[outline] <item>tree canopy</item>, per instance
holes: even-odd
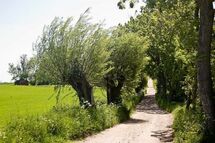
[[[94,104],[94,101],[92,93],[92,87],[96,85],[102,81],[103,75],[109,71],[107,67],[109,62],[108,60],[110,53],[107,49],[108,38],[108,33],[102,29],[102,24],[92,24],[89,22],[89,18],[86,11],[85,13],[81,15],[78,21],[73,25],[71,23],[73,18],[69,18],[65,21],[60,18],[55,18],[50,25],[45,27],[42,36],[38,41],[35,47],[39,61],[41,70],[45,72],[50,79],[51,79],[53,83],[61,85],[69,84],[75,89],[79,98],[81,105],[86,101],[90,103],[90,104]]]

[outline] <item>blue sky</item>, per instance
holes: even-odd
[[[11,77],[8,73],[8,63],[17,63],[21,54],[27,54],[29,58],[33,54],[32,49],[32,43],[36,41],[37,37],[41,35],[42,31],[44,25],[48,25],[52,21],[55,16],[64,17],[66,18],[71,16],[75,19],[89,7],[91,7],[91,11],[92,21],[97,22],[105,20],[105,26],[106,28],[118,25],[118,23],[123,23],[129,20],[130,17],[135,15],[135,9],[119,10],[117,6],[118,0],[0,0],[0,49],[0,82],[6,81],[10,81]],[[138,10],[138,5],[136,7]]]

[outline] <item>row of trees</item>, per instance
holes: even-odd
[[[93,93],[93,89],[95,86],[99,87],[106,88],[107,92],[107,98],[108,104],[113,103],[118,104],[122,103],[121,96],[122,90],[133,91],[139,93],[146,83],[146,79],[144,73],[144,68],[147,61],[145,53],[147,46],[148,40],[134,33],[126,33],[123,28],[115,28],[111,30],[106,30],[102,28],[102,24],[92,24],[88,15],[88,10],[86,10],[84,14],[82,14],[77,22],[73,22],[71,18],[65,19],[56,17],[49,26],[45,26],[43,32],[34,45],[35,54],[29,61],[26,55],[21,56],[19,64],[15,66],[14,64],[9,64],[9,72],[13,76],[13,80],[20,82],[21,81],[29,81],[35,84],[44,83],[52,84],[58,87],[69,85],[75,90],[80,102],[80,106],[91,106],[95,104]]]
[[[127,32],[134,32],[144,37],[148,37],[150,40],[147,54],[150,58],[149,64],[147,65],[148,73],[150,76],[157,80],[157,88],[158,96],[168,101],[186,100],[187,108],[194,107],[196,106],[196,102],[200,99],[203,110],[206,116],[206,128],[210,134],[213,134],[215,127],[215,105],[214,93],[215,89],[212,83],[213,83],[215,78],[214,72],[214,49],[211,47],[214,46],[213,35],[213,26],[214,17],[213,0],[174,0],[170,1],[162,0],[147,0],[146,5],[142,10],[140,15],[136,18],[131,20],[126,24]],[[124,8],[127,0],[118,2],[119,8]],[[128,2],[132,3],[135,1],[130,1]]]

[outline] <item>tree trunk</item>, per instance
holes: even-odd
[[[86,106],[84,107],[94,106],[95,104],[93,93],[93,88],[85,78],[82,78],[82,79],[78,81],[76,80],[70,80],[70,83],[73,88],[74,88],[77,93],[79,100],[80,106]]]
[[[121,102],[121,98],[120,94],[121,88],[113,86],[108,86],[107,89],[107,98],[108,104],[114,103],[115,104],[120,104]]]
[[[166,79],[164,73],[161,71],[159,71],[158,76],[158,84],[157,82],[158,90],[158,95],[162,97],[163,98],[167,98],[167,94],[166,93],[167,89],[166,84]]]
[[[82,83],[82,89],[81,89],[83,93],[84,97],[84,100],[91,104],[93,107],[95,104],[93,93],[93,89],[91,85],[89,84],[90,83],[85,80],[83,80]]]
[[[118,84],[116,87],[114,81],[112,79],[108,78],[107,79],[107,100],[108,104],[114,103],[115,104],[121,104],[122,102],[121,96],[120,93],[121,95],[121,90],[124,84],[124,78],[118,80]]]
[[[211,68],[210,62],[211,50],[212,34],[213,20],[214,16],[213,9],[212,0],[199,0],[200,14],[200,23],[199,36],[198,57],[197,75],[198,83],[198,91],[203,108],[204,111],[207,119],[206,122],[206,127],[210,133],[212,133],[215,127],[215,113],[212,96],[212,89]]]

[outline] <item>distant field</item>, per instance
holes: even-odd
[[[55,93],[53,86],[17,86],[9,84],[0,84],[0,126],[2,126],[9,120],[13,117],[20,116],[34,115],[38,115],[43,113],[51,109],[56,103],[55,95],[51,96]],[[78,101],[73,91],[66,89],[62,93],[60,97],[64,97],[66,98],[61,98],[60,103],[72,105],[78,105]],[[102,100],[105,100],[105,96],[101,89],[97,89],[95,93],[96,97],[96,99],[102,98]],[[64,96],[67,95],[68,93],[68,96]]]

